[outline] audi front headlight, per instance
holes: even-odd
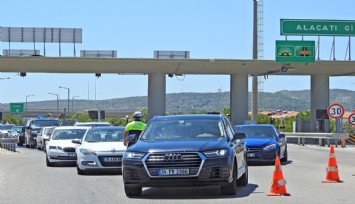
[[[83,154],[87,156],[96,156],[96,152],[92,150],[83,148],[79,149],[79,151]]]
[[[124,157],[128,159],[134,159],[138,160],[142,159],[145,155],[145,153],[137,152],[125,152]]]
[[[265,151],[271,150],[276,148],[276,144],[273,144],[269,145],[263,148],[264,152]]]
[[[221,150],[216,150],[203,152],[206,157],[222,157],[227,156],[229,155],[229,151],[226,149],[219,149]]]

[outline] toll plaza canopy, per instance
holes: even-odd
[[[355,61],[317,61],[314,63],[280,63],[273,60],[254,60],[220,59],[164,59],[142,58],[91,58],[69,57],[44,57],[40,56],[24,57],[8,57],[2,56],[0,59],[0,72],[17,72],[50,73],[133,73],[142,74],[156,73],[179,74],[239,74],[262,75],[316,75],[323,74],[331,76],[355,76]]]

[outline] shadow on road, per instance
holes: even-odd
[[[159,188],[144,188],[141,199],[165,199],[170,200],[177,199],[223,199],[230,198],[247,197],[257,189],[258,185],[254,184],[249,184],[243,187],[237,186],[237,195],[227,196],[221,194],[220,187],[215,186],[213,187],[181,187]]]

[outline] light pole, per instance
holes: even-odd
[[[27,105],[28,99],[27,101],[28,97],[35,96],[33,94],[31,95],[27,95],[26,98],[26,104],[25,102],[26,109],[26,113],[28,109],[27,110]]]
[[[73,96],[72,99],[72,111],[74,114],[74,98],[81,97],[79,96]]]
[[[67,112],[67,118],[69,118],[69,105],[70,101],[69,103],[70,99],[70,89],[66,87],[60,86],[58,87],[60,88],[67,89],[68,93],[68,99]]]
[[[57,111],[59,114],[59,94],[51,93],[48,94],[52,95],[56,95],[57,99]]]

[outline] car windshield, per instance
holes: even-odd
[[[198,119],[195,118],[191,119],[179,119],[159,120],[150,122],[146,129],[143,133],[140,139],[147,141],[158,141],[181,140],[216,140],[221,139],[225,136],[222,122],[218,119]]]
[[[39,128],[51,126],[60,126],[60,121],[56,120],[34,120],[32,123],[32,128],[37,129],[35,128]]]
[[[45,127],[43,130],[43,134],[46,135],[48,135],[52,133],[55,127]]]
[[[242,132],[246,134],[248,138],[249,137],[276,137],[276,133],[273,127],[271,126],[266,126],[250,125],[247,125],[243,126],[236,126],[236,131],[238,132]]]
[[[2,125],[1,127],[0,125],[0,130],[10,130],[15,126],[13,125]]]
[[[113,128],[107,129],[91,129],[87,134],[84,139],[84,141],[89,142],[123,142],[123,139],[124,127],[120,128],[114,129]]]
[[[22,128],[23,127],[13,127],[11,130],[11,132],[16,133],[16,132],[19,133],[21,132]]]
[[[87,130],[88,129],[58,129],[54,130],[52,137],[53,140],[65,140],[78,139],[82,139],[84,135]]]

